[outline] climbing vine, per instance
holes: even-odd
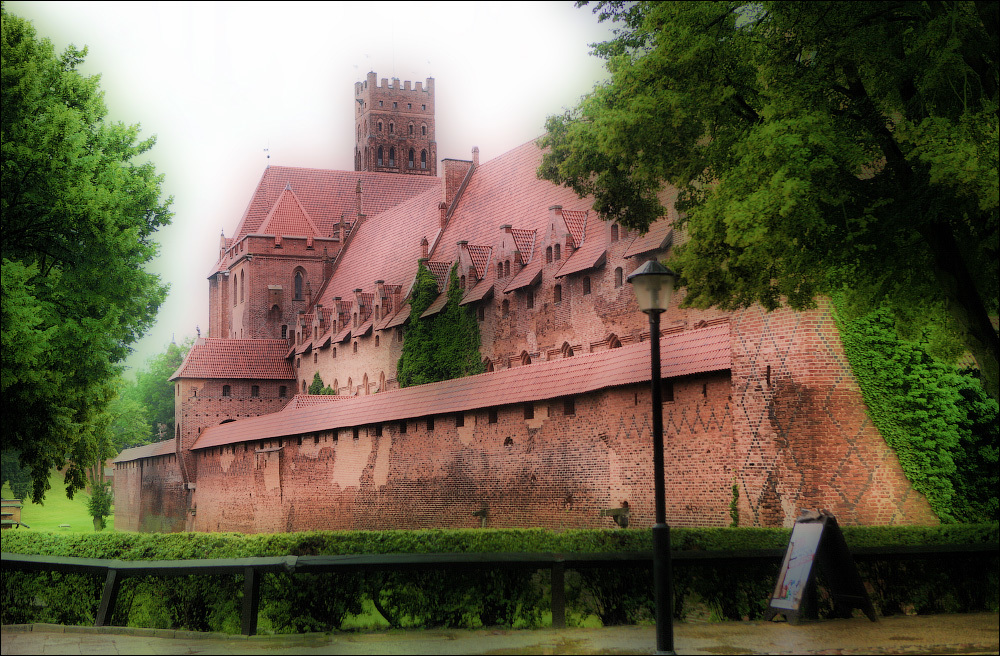
[[[998,513],[998,404],[988,397],[975,377],[931,356],[921,343],[899,338],[889,311],[877,310],[849,321],[838,312],[837,320],[846,354],[858,381],[872,421],[897,456],[905,474],[915,489],[925,495],[933,510],[943,522],[996,521]]]
[[[449,277],[447,303],[439,313],[429,317],[421,316],[439,295],[437,284],[433,275],[422,262],[419,267],[411,299],[410,319],[406,330],[402,352],[397,368],[397,377],[401,387],[428,383],[482,373],[483,367],[479,351],[480,337],[477,319],[466,308],[459,305],[463,292],[458,283],[457,264],[452,267]]]

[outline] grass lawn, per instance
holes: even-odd
[[[30,529],[21,528],[11,530],[23,530],[65,532],[94,532],[93,520],[87,510],[86,504],[90,495],[82,491],[77,491],[71,501],[66,497],[63,472],[53,470],[50,475],[51,489],[47,491],[43,504],[34,504],[27,500],[23,500],[21,519]],[[4,484],[2,491],[3,498],[14,498],[8,484]],[[106,530],[114,530],[114,516],[110,515],[106,520]],[[70,528],[59,528],[64,524],[68,524]]]

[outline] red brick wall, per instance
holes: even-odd
[[[490,410],[464,413],[464,426],[458,428],[455,415],[435,416],[433,430],[427,430],[426,418],[410,419],[401,435],[398,422],[384,424],[378,437],[375,426],[359,426],[356,440],[351,429],[341,429],[334,441],[332,431],[209,449],[197,452],[198,484],[193,530],[261,532],[322,529],[366,529],[480,526],[473,513],[487,507],[489,527],[614,527],[599,511],[629,502],[632,526],[651,526],[653,513],[649,387],[627,386],[574,397],[574,414],[566,416],[563,398],[534,404],[534,419],[525,419],[523,405],[498,407],[496,423],[490,423]],[[877,454],[883,448],[881,438],[871,430],[851,434],[851,446],[835,470],[820,458],[843,448],[838,438],[815,428],[824,425],[810,414],[811,405],[799,406],[800,418],[788,424],[802,436],[785,442],[772,438],[767,469],[753,459],[762,450],[760,438],[750,439],[733,428],[747,425],[748,416],[731,401],[746,382],[722,372],[673,380],[673,401],[664,402],[667,521],[676,526],[728,526],[732,483],[740,482],[741,525],[786,525],[802,508],[830,508],[843,523],[927,523],[935,521],[924,503],[887,460],[856,458],[853,453]],[[779,399],[774,412],[779,418],[793,407]],[[766,510],[771,494],[778,495],[777,510]],[[885,514],[886,497],[898,505],[893,513]]]
[[[790,525],[801,508],[827,508],[844,524],[938,523],[924,497],[912,489],[895,456],[868,418],[859,388],[844,354],[828,301],[822,301],[816,310],[805,312],[782,310],[768,313],[756,306],[733,315],[731,322],[733,403],[739,410],[733,420],[742,516],[759,525]]]
[[[175,532],[185,530],[187,515],[187,492],[176,455],[171,454],[115,464],[115,525],[118,530],[157,532]]]

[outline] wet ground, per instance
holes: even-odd
[[[389,630],[376,632],[244,637],[168,630],[78,627],[35,624],[2,627],[2,654],[432,654],[646,654],[655,653],[655,630],[654,626],[523,630],[486,629],[472,630]],[[683,623],[675,624],[675,651],[684,654],[1000,654],[1000,616],[996,612],[975,614],[885,617],[874,623],[865,618],[805,622],[796,626],[785,623],[755,622]]]

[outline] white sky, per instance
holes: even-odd
[[[589,55],[589,44],[610,38],[610,24],[599,24],[589,8],[576,9],[572,3],[327,3],[5,2],[7,12],[32,20],[40,37],[50,37],[58,53],[70,44],[90,48],[82,72],[100,75],[110,119],[143,126],[142,136],[157,135],[151,158],[164,179],[164,194],[174,196],[172,225],[160,231],[161,255],[151,268],[172,286],[154,328],[138,345],[128,364],[138,367],[169,344],[208,330],[208,274],[216,259],[220,229],[231,237],[266,164],[348,170],[353,168],[353,84],[372,69],[381,77],[415,81],[435,77],[438,158],[470,159],[472,146],[478,146],[484,162],[542,134],[545,117],[572,107],[606,75],[601,61]]]

